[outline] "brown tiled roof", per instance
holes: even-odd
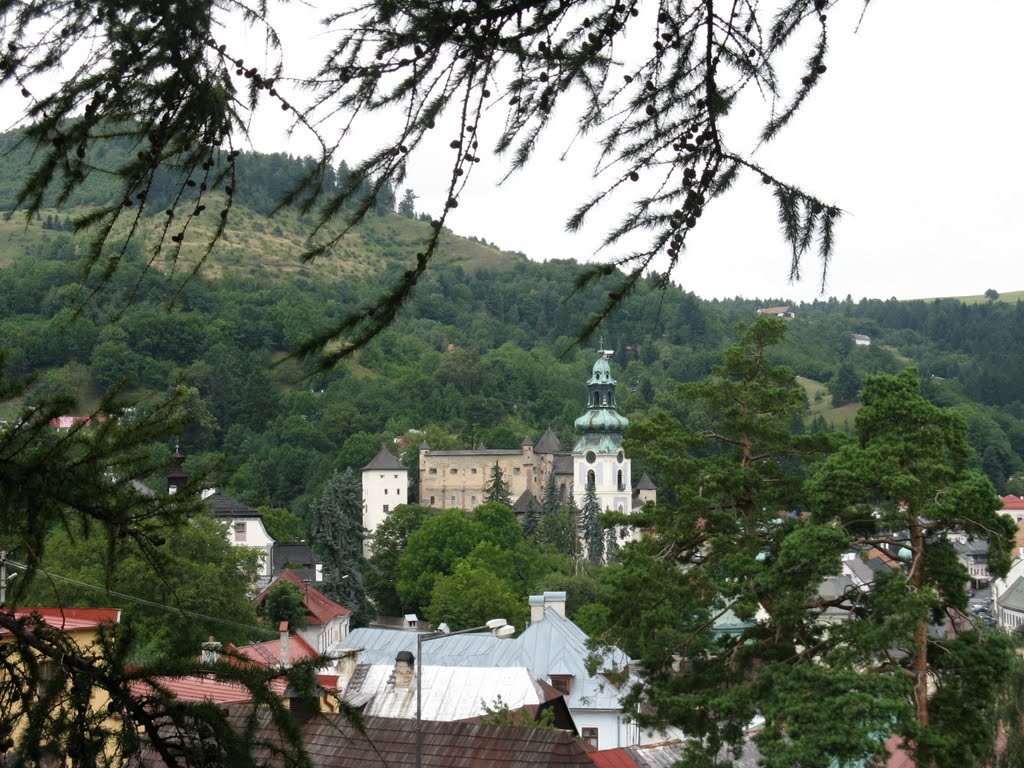
[[[423,721],[422,726],[422,768],[535,768],[571,766],[594,768],[593,763],[570,732],[539,728],[481,725],[473,723]],[[310,762],[315,766],[354,768],[397,768],[416,765],[416,720],[368,717],[364,721],[364,734],[354,729],[343,715],[325,713],[300,723],[302,738]],[[267,711],[259,714],[253,741],[260,743],[281,743]],[[244,705],[228,705],[229,717],[240,732],[244,729],[251,709]],[[269,766],[283,766],[283,760],[261,750],[256,759]],[[159,765],[159,758],[151,752],[143,755],[143,765]]]

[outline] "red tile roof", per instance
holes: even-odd
[[[65,631],[95,629],[104,624],[118,624],[120,620],[121,609],[113,608],[59,608],[37,607],[35,608],[21,608],[14,611],[15,618],[22,618],[37,614],[49,626]]]
[[[281,663],[281,639],[271,641],[259,642],[250,645],[234,648],[234,652],[243,656],[263,666],[275,666]],[[289,635],[289,663],[315,658],[318,654],[314,648],[300,635]]]
[[[183,701],[195,702],[204,701],[217,704],[244,703],[251,701],[251,693],[242,685],[217,679],[212,676],[187,676],[174,678],[170,677],[160,677],[153,680],[161,687]],[[144,695],[153,689],[144,682],[139,681],[131,685],[132,694]],[[287,681],[283,679],[276,679],[271,684],[271,690],[279,696],[284,696]]]
[[[332,600],[310,585],[306,583],[292,569],[285,569],[256,598],[255,603],[258,607],[262,603],[271,588],[280,580],[286,580],[298,586],[303,597],[302,603],[314,621],[310,622],[322,626],[326,625],[333,619],[339,616],[347,616],[351,614],[350,610]]]
[[[1024,509],[1024,498],[1010,494],[1005,496],[1000,497],[1003,503],[1003,509],[1011,509],[1020,510]]]
[[[629,756],[625,749],[619,748],[590,752],[589,757],[598,768],[638,768],[638,763]]]

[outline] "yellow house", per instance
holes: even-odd
[[[92,683],[91,667],[101,668],[99,636],[103,626],[120,623],[121,610],[112,608],[21,608],[0,611],[0,762],[25,758],[34,763],[100,762],[109,732],[108,693]],[[90,681],[83,691],[84,680]]]

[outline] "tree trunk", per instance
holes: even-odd
[[[927,651],[928,631],[928,615],[926,611],[917,617],[914,629],[914,652],[912,666],[914,681],[914,699],[917,721],[921,727],[927,727],[929,723],[928,694],[927,676],[928,672],[928,655]],[[924,532],[917,520],[917,516],[911,510],[909,520],[912,563],[909,579],[917,594],[921,592],[923,585]]]

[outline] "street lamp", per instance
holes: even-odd
[[[416,768],[422,768],[422,711],[421,706],[422,672],[423,665],[422,658],[422,646],[424,642],[452,636],[489,630],[493,636],[500,638],[509,638],[515,633],[515,628],[503,618],[497,618],[488,621],[482,626],[459,630],[453,632],[449,630],[446,624],[439,624],[439,631],[427,633],[421,633],[417,634],[416,671],[416,743],[415,762]]]

